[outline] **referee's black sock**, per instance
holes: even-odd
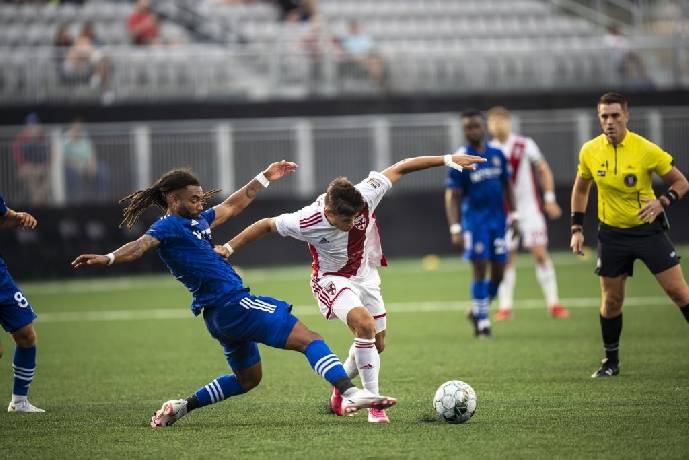
[[[619,341],[622,329],[622,313],[620,315],[614,318],[604,318],[601,314],[600,321],[601,329],[605,353],[605,355],[609,362],[614,363],[619,363]]]
[[[679,308],[687,321],[688,323],[689,321],[689,304]]]

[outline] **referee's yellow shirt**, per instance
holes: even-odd
[[[614,147],[603,134],[587,142],[582,146],[579,157],[578,175],[585,179],[593,179],[597,185],[598,195],[598,216],[600,221],[611,226],[621,228],[631,228],[645,223],[637,216],[639,211],[644,205],[642,199],[656,199],[652,186],[652,172],[662,176],[666,174],[673,168],[673,159],[670,155],[652,142],[629,130],[622,141]]]

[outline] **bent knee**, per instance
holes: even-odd
[[[362,338],[366,338],[370,339],[375,337],[375,321],[371,316],[370,318],[359,320],[353,327],[356,336]]]
[[[253,389],[259,385],[262,379],[262,373],[258,372],[260,373],[253,374],[246,376],[236,376],[239,384],[246,393]]]
[[[12,334],[17,345],[21,347],[31,347],[36,344],[37,338],[36,334],[33,328],[26,328],[18,331]]]

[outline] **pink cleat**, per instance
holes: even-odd
[[[155,412],[151,419],[150,424],[152,428],[157,428],[170,426],[185,415],[187,414],[187,401],[183,399],[179,400],[172,400],[165,402],[161,408]]]
[[[335,387],[333,387],[333,391],[330,400],[330,406],[331,410],[335,415],[339,416],[343,416],[342,405],[342,395],[339,390]]]
[[[508,320],[512,319],[512,311],[509,309],[504,308],[500,308],[494,315],[493,317],[494,321],[501,321]]]
[[[570,312],[564,307],[560,304],[556,304],[549,307],[549,313],[552,318],[566,319],[570,317]]]
[[[391,407],[397,403],[397,399],[390,397],[377,395],[367,390],[353,387],[342,395],[343,399],[341,409],[343,413],[349,415],[363,408],[385,409]]]
[[[388,416],[386,414],[385,410],[381,409],[370,408],[368,411],[368,423],[390,423]]]

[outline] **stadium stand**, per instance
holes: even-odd
[[[625,41],[625,49],[635,49],[632,59],[623,62],[615,56],[621,51],[605,40],[606,30],[599,24],[556,8],[554,2],[531,0],[320,0],[317,14],[302,22],[280,21],[280,11],[271,3],[255,1],[235,2],[177,0],[152,2],[152,7],[159,19],[161,40],[156,47],[131,46],[126,24],[133,3],[109,0],[90,0],[79,6],[70,3],[24,4],[0,4],[0,104],[101,99],[106,103],[146,99],[178,99],[235,98],[244,99],[291,98],[348,93],[375,94],[383,90],[395,93],[460,93],[509,89],[513,91],[603,87],[623,75],[625,85],[639,87],[681,87],[689,83],[689,45],[658,34],[651,41],[638,37]],[[85,22],[93,25],[99,40],[96,57],[87,59],[95,69],[97,60],[107,57],[107,73],[97,81],[76,81],[61,79],[52,45],[58,26],[69,23],[69,32],[74,37]],[[341,41],[352,21],[357,21],[384,69],[385,81],[342,51]]]

